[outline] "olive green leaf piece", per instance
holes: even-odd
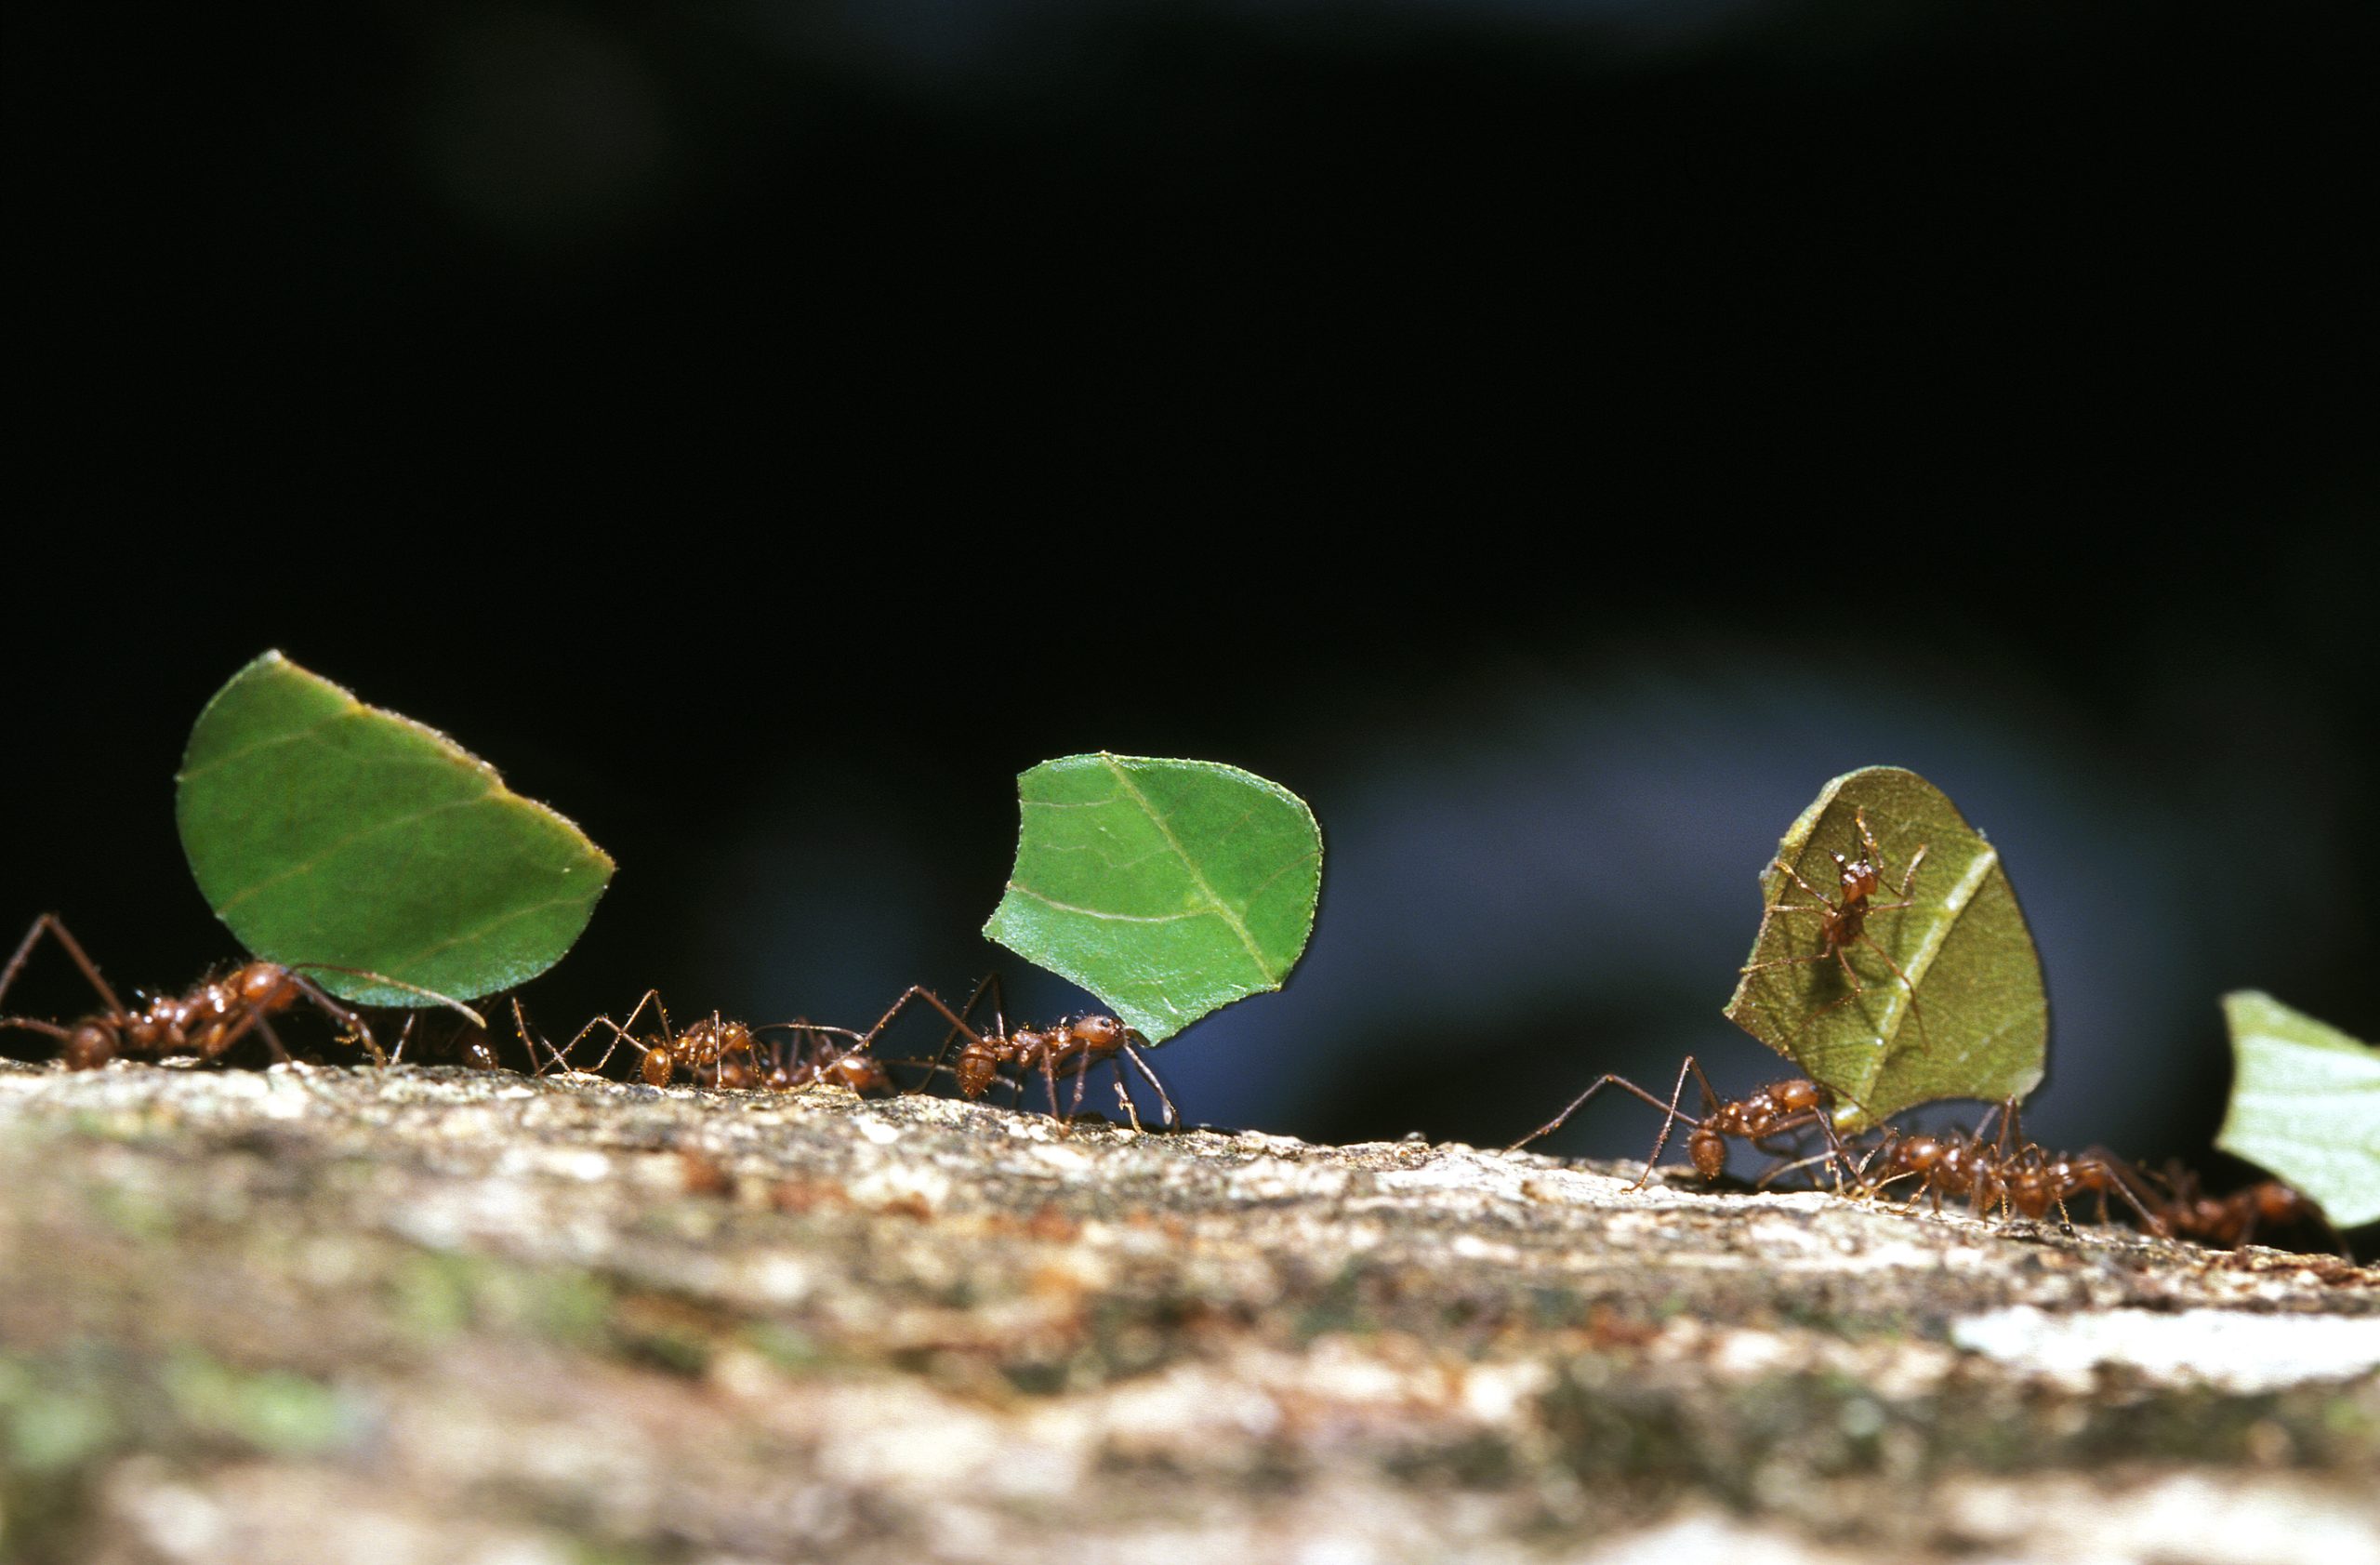
[[[1047,761],[1018,778],[1022,823],[1016,864],[1005,894],[983,929],[986,937],[1092,992],[1153,1046],[1233,1000],[1280,988],[1308,941],[1318,900],[1322,847],[1318,826],[1305,802],[1280,786],[1235,767],[1208,762],[1118,756],[1102,752]]]
[[[1838,1097],[1837,1125],[1849,1134],[1913,1105],[1946,1098],[2021,1099],[2043,1075],[2048,1027],[2046,996],[2037,951],[1997,852],[1938,789],[1910,770],[1875,765],[1833,778],[1788,830],[1762,880],[1764,916],[1737,989],[1723,1013]],[[1874,886],[1863,898],[1852,878],[1863,864],[1875,870]]]
[[[2380,1220],[2380,1050],[2254,991],[2227,994],[2223,1002],[2235,1058],[2235,1077],[2227,1114],[2215,1145],[2276,1174],[2320,1205],[2331,1222],[2341,1230]]]
[[[244,945],[258,957],[310,970],[321,986],[354,1004],[420,1005],[423,993],[466,1001],[522,983],[557,962],[581,934],[615,869],[612,860],[562,816],[505,788],[496,771],[436,730],[372,706],[272,651],[244,667],[210,701],[194,724],[178,782],[177,819],[185,851],[204,896]]]

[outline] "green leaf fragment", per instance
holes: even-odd
[[[2217,1146],[2274,1174],[2320,1204],[2334,1226],[2345,1230],[2380,1219],[2380,1050],[2253,990],[2227,994],[2223,1002],[2235,1058],[2235,1081]]]
[[[214,910],[255,955],[297,967],[350,1003],[420,1005],[420,989],[464,1001],[518,985],[552,965],[579,936],[614,870],[613,861],[560,814],[508,790],[494,769],[431,728],[373,707],[272,651],[242,669],[211,700],[194,725],[178,782],[177,822],[196,881]]]
[[[1787,831],[1763,881],[1764,917],[1741,977],[1723,1014],[1836,1094],[1840,1128],[1853,1132],[1911,1106],[1944,1098],[2021,1099],[2043,1077],[2047,1041],[2047,1002],[2038,954],[1998,854],[1938,789],[1905,768],[1868,767],[1834,778]],[[1862,819],[1884,857],[1861,933],[1831,955],[1824,916],[1805,909],[1845,900],[1839,855],[1857,862],[1870,855],[1858,827]]]
[[[1045,762],[1020,776],[1021,832],[1016,864],[1006,892],[984,928],[985,936],[1089,989],[1154,1046],[1214,1009],[1251,994],[1278,988],[1302,953],[1311,931],[1319,894],[1322,844],[1314,815],[1295,794],[1249,772],[1215,763],[1095,754]]]

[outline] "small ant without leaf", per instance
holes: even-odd
[[[1814,1012],[1800,1025],[1803,1031],[1829,1013],[1865,995],[1865,986],[1846,955],[1855,943],[1873,951],[1904,985],[1922,1043],[1925,1028],[1914,984],[1889,952],[1866,931],[1867,919],[1874,913],[1902,909],[1916,906],[1910,895],[1928,847],[1921,842],[1910,858],[1893,902],[1872,900],[1883,887],[1886,857],[1865,819],[1863,807],[1855,807],[1854,821],[1860,857],[1828,850],[1839,868],[1839,899],[1831,900],[1781,858],[1771,861],[1815,900],[1812,905],[1772,904],[1771,914],[1818,914],[1821,948],[1814,954],[1748,964],[1742,973],[1832,961],[1838,964],[1850,988],[1844,995]]]
[[[1043,1028],[1010,1028],[1005,1022],[999,981],[995,974],[983,980],[964,1006],[955,1013],[934,993],[921,985],[908,988],[859,1040],[857,1049],[867,1049],[913,1001],[923,1001],[951,1024],[931,1068],[939,1072],[953,1042],[964,1038],[952,1069],[961,1096],[971,1100],[982,1097],[1007,1070],[1021,1102],[1025,1074],[1039,1073],[1047,1086],[1052,1115],[1058,1115],[1057,1079],[1071,1076],[1076,1083],[1066,1117],[1079,1110],[1084,1084],[1091,1068],[1102,1062],[1113,1066],[1117,1098],[1134,1130],[1143,1128],[1124,1075],[1123,1063],[1128,1060],[1158,1095],[1168,1127],[1179,1126],[1179,1115],[1163,1084],[1140,1052],[1149,1046],[1141,1035],[1113,1016],[1094,1014],[1070,1018]],[[995,1022],[989,1032],[979,1032],[968,1019],[988,997]]]
[[[205,1060],[217,1059],[254,1030],[279,1061],[291,1059],[269,1019],[306,1001],[332,1019],[378,1064],[388,1061],[361,1015],[341,1005],[290,966],[263,960],[248,962],[220,979],[202,983],[180,997],[155,997],[139,1012],[128,1011],[57,914],[38,917],[0,975],[0,997],[4,997],[44,934],[55,937],[105,1006],[69,1026],[33,1018],[0,1016],[0,1027],[35,1032],[57,1040],[68,1069],[94,1069],[121,1055],[157,1057],[194,1054]],[[481,1018],[458,1002],[422,989],[421,995],[455,1009],[478,1025]],[[347,968],[312,963],[303,965],[322,971],[354,972]],[[394,984],[377,975],[359,975]]]
[[[2137,1170],[2144,1198],[2171,1235],[2238,1250],[2249,1244],[2260,1227],[2319,1227],[2341,1255],[2352,1255],[2318,1204],[2283,1182],[2267,1179],[2218,1199],[2204,1193],[2197,1174],[2176,1161],[2169,1161],[2162,1175]]]
[[[762,1042],[755,1037],[755,1052],[734,1059],[723,1054],[716,1066],[695,1069],[696,1084],[724,1089],[788,1092],[820,1081],[840,1084],[861,1096],[890,1095],[897,1090],[886,1067],[859,1046],[856,1034],[846,1029],[799,1021],[750,1029],[755,1033],[778,1028],[790,1029],[791,1038]]]
[[[1829,1152],[1784,1165],[1788,1168],[1831,1159],[1841,1168],[1843,1153],[1829,1113],[1834,1094],[1806,1077],[1768,1083],[1741,1099],[1720,1100],[1694,1056],[1687,1055],[1668,1103],[1624,1077],[1613,1072],[1600,1077],[1550,1121],[1505,1148],[1514,1152],[1558,1129],[1604,1086],[1616,1085],[1664,1112],[1664,1120],[1645,1169],[1631,1188],[1640,1188],[1649,1180],[1672,1129],[1681,1121],[1692,1126],[1686,1142],[1695,1173],[1706,1181],[1716,1181],[1726,1171],[1728,1138],[1741,1139],[1771,1157],[1786,1154],[1766,1143],[1773,1137],[1816,1125],[1829,1143]],[[1706,1111],[1699,1121],[1678,1108],[1689,1075],[1699,1088]],[[1763,1187],[1785,1169],[1777,1169],[1761,1178]]]
[[[2053,1153],[2023,1138],[2015,1097],[1990,1111],[2001,1120],[1997,1138],[1985,1141],[1982,1127],[1971,1134],[1907,1134],[1889,1130],[1860,1162],[1855,1180],[1861,1195],[1874,1195],[1904,1178],[1920,1181],[1907,1200],[1912,1206],[1920,1195],[1930,1195],[1934,1211],[1940,1212],[1944,1194],[1967,1197],[1971,1216],[1989,1212],[2042,1220],[2055,1208],[2063,1225],[2071,1228],[2066,1200],[2087,1192],[2096,1196],[2098,1222],[2109,1221],[2109,1195],[2120,1196],[2151,1234],[2165,1235],[2168,1227],[2143,1203],[2122,1176],[2121,1160],[2096,1149],[2076,1154]],[[1884,1174],[1870,1181],[1867,1170],[1881,1159]]]
[[[623,1042],[641,1053],[640,1075],[649,1086],[669,1086],[681,1069],[699,1086],[787,1091],[819,1081],[837,1081],[864,1095],[892,1092],[892,1082],[881,1065],[866,1054],[866,1042],[847,1029],[803,1022],[767,1024],[758,1028],[714,1013],[681,1031],[674,1029],[656,990],[648,990],[622,1025],[604,1015],[594,1018],[561,1049],[545,1044],[551,1060],[569,1071],[568,1056],[581,1040],[600,1027],[609,1028],[615,1039],[589,1074],[600,1074]],[[661,1028],[658,1038],[640,1039],[630,1030],[648,1003],[659,1014]],[[791,1050],[772,1043],[764,1065],[759,1033],[779,1028],[793,1029],[797,1039]],[[534,1062],[536,1050],[516,1001],[516,1025]],[[831,1036],[853,1040],[840,1048],[827,1041]]]

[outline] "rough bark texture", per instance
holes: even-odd
[[[2206,1562],[2380,1560],[2380,1274],[2321,1256],[2215,1253],[2119,1233],[1939,1218],[1835,1199],[1624,1188],[1633,1173],[1411,1142],[1323,1147],[1255,1134],[1152,1135],[927,1098],[863,1103],[830,1088],[778,1097],[426,1069],[220,1072],[123,1066],[86,1075],[0,1065],[1,1554],[13,1560],[178,1561],[1095,1560],[1254,1561],[2144,1559]]]

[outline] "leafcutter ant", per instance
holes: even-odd
[[[639,1051],[641,1076],[649,1086],[668,1086],[681,1070],[697,1085],[748,1090],[787,1091],[820,1081],[837,1081],[864,1095],[892,1092],[892,1084],[883,1067],[866,1054],[866,1041],[848,1029],[804,1022],[749,1026],[714,1013],[681,1030],[674,1029],[656,990],[647,990],[623,1025],[606,1016],[596,1016],[559,1051],[548,1042],[545,1050],[554,1063],[570,1070],[569,1055],[590,1032],[608,1028],[614,1039],[590,1073],[599,1075],[623,1043]],[[649,1003],[661,1020],[659,1036],[641,1039],[631,1030]],[[789,1043],[765,1042],[758,1035],[781,1028],[794,1034]],[[536,1051],[516,1001],[516,1025],[534,1061]]]
[[[1864,807],[1854,808],[1857,857],[1828,850],[1839,869],[1838,895],[1832,898],[1805,879],[1796,868],[1778,857],[1770,868],[1781,870],[1814,901],[1806,905],[1772,904],[1770,914],[1818,915],[1820,948],[1816,953],[1748,964],[1742,971],[1748,974],[1777,968],[1831,962],[1837,963],[1848,986],[1847,992],[1805,1017],[1799,1030],[1805,1031],[1822,1016],[1865,995],[1865,986],[1847,955],[1853,944],[1863,946],[1881,959],[1906,988],[1921,1042],[1924,1040],[1924,1021],[1914,984],[1890,952],[1867,932],[1867,920],[1874,913],[1903,909],[1916,906],[1910,895],[1928,847],[1921,842],[1911,855],[1895,895],[1900,899],[1884,903],[1872,900],[1884,886],[1886,857],[1865,819]]]
[[[54,913],[38,917],[0,975],[0,998],[4,998],[45,934],[57,940],[102,1003],[103,1009],[67,1025],[28,1017],[0,1016],[0,1028],[30,1031],[56,1040],[68,1069],[91,1070],[121,1055],[158,1058],[192,1054],[209,1062],[221,1056],[253,1030],[280,1061],[291,1059],[270,1020],[306,1001],[330,1018],[377,1064],[388,1061],[362,1015],[339,1003],[292,966],[263,960],[251,961],[218,979],[203,982],[179,997],[152,997],[139,1012],[127,1009],[72,934]],[[482,1018],[456,1001],[418,989],[424,998],[455,1009],[478,1026]],[[328,964],[299,964],[313,971],[356,972]],[[401,988],[413,988],[375,975],[359,974]]]
[[[2237,1250],[2248,1245],[2261,1227],[2319,1227],[2343,1256],[2350,1253],[2319,1205],[2285,1183],[2268,1178],[2218,1199],[2205,1193],[2196,1174],[2177,1161],[2169,1161],[2162,1175],[2139,1171],[2144,1199],[2172,1235]]]
[[[857,1048],[868,1049],[912,1002],[923,1002],[951,1024],[932,1068],[941,1070],[953,1044],[964,1040],[951,1068],[960,1095],[971,1100],[982,1097],[998,1081],[1008,1079],[1021,1102],[1025,1076],[1038,1073],[1046,1084],[1052,1115],[1059,1115],[1057,1081],[1064,1076],[1076,1080],[1067,1117],[1079,1110],[1089,1070],[1103,1062],[1114,1068],[1117,1098],[1135,1131],[1143,1128],[1124,1074],[1127,1060],[1157,1094],[1167,1127],[1179,1126],[1179,1115],[1160,1079],[1143,1056],[1146,1040],[1114,1016],[1092,1014],[1066,1019],[1041,1028],[1009,1028],[1004,1017],[1000,987],[996,974],[980,983],[965,1005],[954,1013],[932,990],[919,985],[908,988],[860,1038]],[[981,1032],[968,1019],[988,999],[994,1026]]]
[[[1821,1130],[1830,1151],[1786,1166],[1831,1159],[1841,1164],[1842,1148],[1829,1114],[1834,1094],[1805,1077],[1767,1083],[1741,1099],[1721,1100],[1693,1055],[1687,1055],[1667,1103],[1622,1075],[1608,1072],[1595,1081],[1550,1121],[1505,1148],[1514,1152],[1560,1128],[1570,1117],[1606,1086],[1619,1087],[1663,1112],[1663,1122],[1645,1169],[1630,1188],[1640,1188],[1649,1180],[1673,1125],[1683,1121],[1692,1127],[1686,1140],[1696,1174],[1710,1182],[1725,1174],[1729,1138],[1741,1139],[1772,1157],[1786,1153],[1766,1144],[1772,1137],[1815,1126]],[[1706,1112],[1698,1120],[1678,1107],[1689,1076],[1701,1092]],[[1762,1179],[1763,1186],[1782,1169]]]
[[[2023,1138],[2016,1098],[2010,1098],[1986,1116],[2000,1118],[1999,1135],[1987,1142],[1980,1126],[1975,1133],[1907,1134],[1890,1130],[1860,1162],[1857,1179],[1861,1194],[1873,1195],[1906,1178],[1920,1182],[1908,1198],[1909,1205],[1925,1194],[1937,1213],[1945,1194],[1966,1197],[1972,1216],[1986,1213],[2041,1220],[2055,1209],[2063,1224],[2071,1227],[2065,1201],[2087,1192],[2096,1196],[2098,1222],[2109,1220],[2109,1196],[2118,1196],[2153,1234],[2165,1235],[2168,1227],[2141,1200],[2122,1176],[2121,1160],[2096,1148],[2078,1154],[2054,1153]],[[1881,1160],[1883,1174],[1870,1181],[1867,1170]]]

